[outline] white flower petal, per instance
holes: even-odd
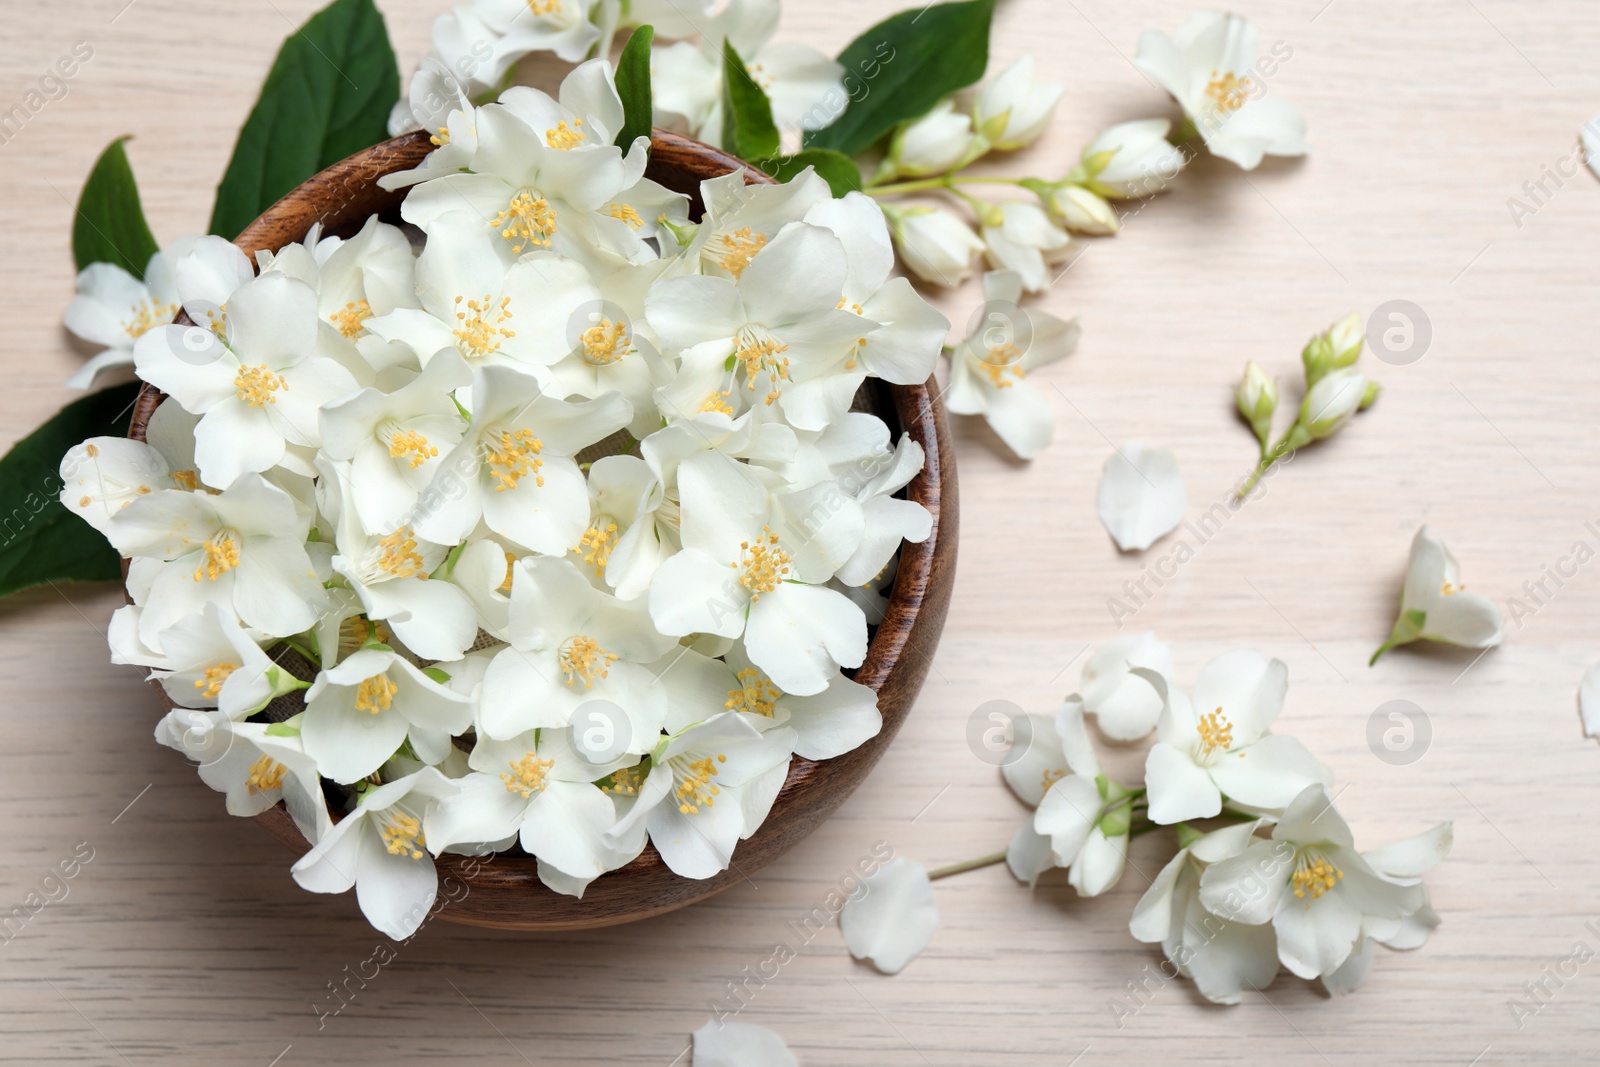
[[[869,959],[879,971],[888,974],[896,974],[923,952],[930,942],[939,922],[938,910],[926,868],[904,857],[898,857],[861,881],[862,895],[847,900],[839,916],[841,932],[847,948],[856,959]]]
[[[1143,550],[1176,527],[1182,520],[1187,508],[1187,490],[1172,451],[1135,440],[1124,445],[1106,461],[1099,486],[1097,504],[1101,520],[1121,551]]]

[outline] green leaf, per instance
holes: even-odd
[[[770,102],[763,90],[750,76],[744,63],[731,43],[724,40],[724,67],[722,144],[725,149],[747,162],[766,160],[778,155],[780,148],[780,136],[772,115]]]
[[[66,509],[57,498],[63,486],[59,473],[62,457],[72,447],[93,436],[125,435],[139,383],[126,383],[77,399],[16,445],[0,461],[0,595],[55,581],[120,581],[120,559],[103,535]]]
[[[142,279],[150,258],[158,251],[158,245],[145,220],[136,182],[123,146],[126,137],[114,140],[102,153],[83,186],[73,223],[72,244],[76,267],[80,271],[92,263],[107,262],[121,267],[136,278]]]
[[[439,668],[430,666],[422,668],[422,673],[430,679],[442,685],[450,681],[452,675]]]
[[[268,207],[316,172],[386,138],[388,114],[399,96],[399,75],[383,19],[372,0],[334,0],[284,42],[241,134],[219,188],[210,226],[211,233],[232,239]]]
[[[639,27],[633,32],[618,59],[615,73],[616,87],[623,104],[625,118],[623,128],[616,138],[615,144],[626,152],[631,144],[640,136],[649,138],[653,123],[653,101],[651,75],[651,47],[653,39],[653,28],[647,24]]]
[[[842,197],[849,192],[863,189],[859,167],[849,157],[829,149],[806,149],[792,156],[786,156],[763,162],[762,169],[781,181],[789,181],[809,166],[815,168],[817,174],[826,181],[835,197]]]
[[[924,115],[946,96],[981,79],[987,64],[994,0],[965,0],[901,12],[869,29],[843,50],[839,57],[850,101],[832,125],[805,134],[804,146],[831,149],[855,157],[901,123]]]

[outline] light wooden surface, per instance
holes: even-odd
[[[1600,645],[1594,563],[1586,564],[1489,654],[1403,650],[1369,670],[1364,659],[1387,631],[1411,533],[1427,521],[1461,556],[1469,586],[1506,602],[1583,540],[1600,546],[1595,404],[1600,387],[1590,309],[1600,277],[1600,186],[1585,172],[1545,184],[1544,206],[1517,226],[1506,201],[1570,160],[1578,125],[1600,106],[1600,11],[1589,4],[1498,0],[1298,0],[1243,8],[1294,53],[1271,83],[1309,116],[1312,157],[1246,174],[1206,159],[1068,270],[1044,306],[1082,316],[1086,337],[1076,356],[1037,377],[1057,409],[1058,444],[1029,467],[1001,458],[982,426],[958,425],[965,537],[952,617],[916,713],[877,771],[825,827],[785,859],[714,902],[635,927],[542,938],[430,925],[333,1017],[330,985],[365,967],[379,943],[349,897],[311,897],[290,881],[287,857],[256,828],[230,818],[184,762],[149,739],[158,704],[132,671],[107,665],[102,630],[120,595],[107,589],[47,589],[0,604],[0,912],[20,903],[82,841],[94,851],[67,893],[0,949],[0,1058],[22,1063],[173,1064],[673,1063],[728,985],[760,967],[876,841],[935,865],[998,849],[1025,813],[963,741],[968,715],[991,698],[1045,711],[1077,682],[1081,650],[1116,633],[1105,603],[1176,546],[1119,559],[1093,514],[1094,485],[1111,443],[1145,436],[1177,450],[1197,518],[1252,461],[1251,438],[1230,416],[1228,387],[1248,357],[1291,381],[1303,339],[1345,311],[1408,298],[1427,311],[1434,342],[1418,363],[1368,368],[1387,386],[1382,402],[1336,440],[1300,457],[1179,569],[1130,623],[1171,640],[1185,682],[1211,654],[1246,643],[1289,662],[1292,686],[1282,722],[1337,770],[1342,808],[1367,846],[1455,819],[1456,849],[1430,880],[1444,925],[1421,952],[1382,955],[1364,990],[1335,1002],[1288,976],[1234,1010],[1203,1006],[1182,983],[1155,990],[1121,1027],[1108,1004],[1160,960],[1123,926],[1168,843],[1141,837],[1120,888],[1088,902],[1054,879],[1031,895],[996,868],[939,883],[942,927],[926,955],[892,980],[850,961],[834,927],[810,938],[739,1016],[783,1032],[805,1066],[1149,1063],[1571,1063],[1591,1061],[1600,1026],[1600,961],[1552,979],[1580,941],[1600,950],[1595,812],[1600,806],[1600,749],[1580,736],[1573,692]],[[6,108],[79,39],[95,57],[0,153],[1,442],[15,440],[70,396],[59,385],[78,361],[57,324],[70,291],[69,204],[103,144],[126,132],[154,230],[165,241],[205,227],[212,189],[279,39],[312,10],[312,0],[204,4],[188,0],[5,0],[0,102]],[[1031,49],[1070,92],[1052,132],[1014,166],[1054,175],[1101,126],[1169,106],[1127,62],[1142,27],[1176,28],[1190,8],[1179,2],[1005,0],[995,32],[997,61]],[[1432,747],[1408,767],[1383,764],[1366,745],[1368,716],[1397,697],[1418,703],[1432,722]],[[782,33],[832,50],[899,2],[790,4]],[[407,70],[418,58],[438,2],[383,2]],[[1547,1003],[1519,1029],[1507,1001],[1542,979]],[[943,302],[959,325],[977,301],[972,286]]]

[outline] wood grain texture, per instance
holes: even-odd
[[[1249,1],[1235,7],[1293,53],[1268,84],[1306,112],[1312,156],[1246,173],[1197,159],[1170,194],[1125,210],[1122,235],[1089,243],[1039,307],[1084,323],[1077,354],[1033,376],[1056,413],[1056,443],[1029,466],[1007,460],[981,422],[952,420],[962,479],[962,558],[948,622],[914,712],[877,768],[822,826],[771,866],[708,902],[627,927],[532,935],[431,923],[372,978],[377,937],[350,896],[313,897],[293,885],[284,849],[230,817],[188,764],[149,738],[162,707],[135,671],[106,663],[103,631],[120,591],[63,586],[0,602],[0,914],[21,903],[81,841],[95,850],[67,892],[0,948],[0,1057],[31,1065],[505,1064],[670,1066],[734,984],[747,992],[740,1018],[784,1033],[803,1067],[1090,1067],[1114,1064],[1549,1066],[1591,1063],[1600,1033],[1600,970],[1565,964],[1579,940],[1600,949],[1600,864],[1592,821],[1600,805],[1600,748],[1579,734],[1573,691],[1600,648],[1600,571],[1570,555],[1600,517],[1592,302],[1600,280],[1600,186],[1570,165],[1578,126],[1600,107],[1600,10],[1579,0]],[[1106,605],[1145,588],[1121,632],[1151,628],[1171,643],[1182,681],[1218,652],[1246,644],[1287,661],[1292,685],[1281,723],[1336,770],[1341,805],[1364,848],[1454,819],[1455,850],[1428,880],[1444,924],[1421,951],[1380,954],[1366,987],[1338,1002],[1287,976],[1232,1010],[1200,1005],[1185,984],[1158,981],[1159,953],[1128,938],[1127,915],[1173,845],[1159,833],[1137,839],[1123,883],[1089,902],[1052,876],[1032,894],[995,868],[938,883],[941,926],[928,952],[894,979],[849,960],[835,927],[805,926],[878,841],[933,866],[999,849],[1025,814],[964,739],[974,709],[998,698],[1044,713],[1077,684],[1085,650],[1118,632]],[[0,151],[1,442],[15,441],[71,396],[59,383],[81,363],[57,322],[71,291],[70,203],[104,143],[125,132],[155,233],[165,241],[204,228],[214,186],[278,42],[317,0],[221,5],[171,0],[127,0],[1,1],[0,104],[16,103],[76,40],[91,41],[95,58]],[[1230,413],[1229,385],[1254,358],[1293,395],[1300,344],[1343,312],[1413,300],[1431,322],[1431,346],[1411,365],[1369,364],[1386,394],[1337,439],[1306,451],[1176,565],[1174,538],[1139,556],[1119,556],[1093,514],[1096,479],[1113,443],[1143,437],[1176,450],[1198,524],[1252,463],[1252,439]],[[1029,51],[1069,93],[1048,135],[1002,167],[1056,177],[1108,123],[1173,112],[1129,62],[1141,29],[1179,27],[1192,0],[1005,0],[994,31],[997,65]],[[1530,607],[1488,655],[1416,648],[1364,665],[1389,628],[1409,538],[1424,521],[1451,543],[1470,588]],[[817,0],[785,5],[780,35],[836,53],[857,31],[906,4]],[[1420,760],[1393,767],[1368,748],[1368,720],[1391,699],[1410,699],[1429,715],[1432,738]],[[422,55],[439,0],[380,0],[407,68]],[[935,299],[960,332],[980,300],[975,282]],[[1114,774],[1137,768],[1138,749],[1104,755]],[[1539,982],[1538,1014],[1512,1014]]]

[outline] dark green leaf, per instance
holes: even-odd
[[[807,133],[805,147],[829,148],[853,157],[880,139],[898,124],[924,115],[942,98],[977,81],[986,70],[994,0],[966,0],[901,12],[867,30],[840,53],[849,100],[842,114],[826,128]]]
[[[615,76],[617,89],[623,104],[625,119],[623,128],[614,143],[626,152],[637,137],[650,137],[653,121],[653,103],[651,73],[651,46],[653,39],[653,28],[647,24],[637,28],[630,37],[618,59]]]
[[[126,433],[138,383],[115,386],[72,402],[34,432],[16,444],[0,462],[0,595],[52,581],[115,581],[121,578],[119,557],[100,533],[66,509],[57,499],[63,484],[59,474],[62,457],[73,446],[92,436],[120,436]]]
[[[159,248],[145,220],[136,182],[123,146],[125,137],[113,141],[100,156],[84,184],[73,223],[72,244],[76,267],[80,271],[92,263],[109,262],[119,266],[141,280],[149,260]]]
[[[212,233],[232,239],[268,207],[316,172],[387,137],[387,116],[399,96],[399,75],[384,22],[372,0],[333,0],[284,43],[263,86],[262,92],[241,133],[219,190],[210,225]]]
[[[750,76],[744,63],[731,43],[724,40],[724,65],[722,146],[728,151],[749,163],[776,157],[780,149],[780,136],[772,115],[770,102],[763,90]]]
[[[826,181],[835,197],[843,197],[846,193],[862,189],[861,174],[856,164],[846,155],[827,149],[805,149],[799,153],[764,162],[762,170],[782,181],[788,181],[809,166],[815,168],[817,174]]]

